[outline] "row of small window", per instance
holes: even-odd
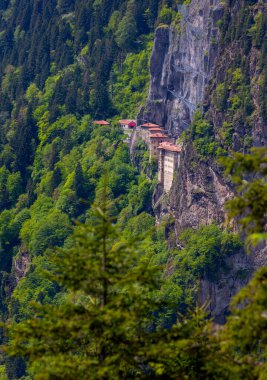
[[[170,158],[166,157],[163,159],[167,162],[173,162],[174,161],[173,158]]]
[[[172,169],[173,171],[174,167],[173,165],[172,165],[164,165],[164,170]]]

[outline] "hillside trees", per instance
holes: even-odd
[[[34,317],[11,327],[11,342],[7,349],[10,354],[29,358],[29,369],[35,378],[82,379],[143,379],[186,379],[189,373],[192,379],[203,378],[220,379],[229,378],[216,354],[217,344],[209,335],[209,329],[203,318],[203,313],[199,311],[192,315],[188,320],[179,322],[169,331],[153,327],[155,316],[152,312],[165,302],[157,296],[161,267],[152,263],[150,255],[145,255],[148,242],[142,242],[137,238],[124,240],[105,208],[105,202],[102,198],[103,209],[95,207],[93,223],[77,226],[70,247],[57,251],[52,257],[52,274],[47,275],[67,290],[66,299],[59,305],[36,305]]]
[[[231,314],[227,321],[225,328],[220,334],[221,346],[221,351],[227,354],[227,356],[232,357],[235,362],[239,363],[239,368],[237,372],[244,378],[251,379],[265,379],[267,369],[266,364],[267,341],[266,330],[267,284],[267,273],[266,268],[260,268],[248,285],[234,298],[231,304]]]
[[[2,42],[6,49],[1,49],[0,79],[4,78],[7,67],[13,67],[13,92],[1,98],[1,106],[5,105],[5,109],[10,108],[10,101],[14,100],[15,96],[22,96],[31,82],[33,82],[42,89],[48,77],[69,66],[75,66],[80,72],[79,77],[73,72],[68,83],[72,82],[72,86],[64,90],[64,96],[70,112],[76,112],[74,104],[79,103],[79,112],[88,112],[90,93],[92,91],[90,112],[98,115],[97,108],[101,114],[112,114],[112,107],[107,111],[107,103],[108,97],[106,91],[111,67],[113,63],[125,57],[124,52],[142,49],[142,45],[137,39],[153,30],[157,17],[158,8],[160,4],[159,0],[134,1],[130,0],[93,2],[92,0],[84,1],[79,0],[69,3],[65,2],[43,1],[39,2],[35,0],[21,1],[14,7],[10,4],[7,12],[0,16],[0,27]],[[78,90],[80,99],[76,99],[74,95]],[[73,104],[74,109],[70,109]]]
[[[210,323],[205,320],[203,312],[199,310],[189,314],[187,319],[178,314],[176,323],[169,330],[164,329],[158,316],[158,310],[173,305],[174,300],[165,297],[179,294],[176,287],[173,294],[169,291],[164,295],[158,291],[161,268],[151,255],[151,241],[140,242],[140,229],[135,237],[127,233],[127,241],[122,237],[121,232],[109,216],[109,212],[95,206],[89,223],[77,227],[71,240],[66,247],[53,254],[48,253],[50,274],[46,274],[47,278],[60,285],[67,293],[58,305],[34,305],[34,316],[21,323],[10,326],[12,339],[7,349],[9,354],[29,358],[29,371],[35,378],[104,379],[131,378],[150,379],[187,379],[189,374],[191,379],[255,379],[260,370],[264,374],[264,361],[256,362],[258,349],[263,348],[260,358],[264,358],[265,340],[256,338],[254,332],[260,333],[265,323],[264,307],[266,306],[264,292],[250,291],[261,281],[263,273],[259,274],[249,287],[237,300],[252,296],[254,301],[245,304],[242,315],[239,307],[224,329],[215,335]],[[178,256],[180,277],[188,280],[188,271],[194,266],[196,271],[209,270],[221,260],[220,254],[231,254],[240,244],[237,237],[220,231],[217,226],[203,227],[196,237],[192,232],[186,232],[184,238],[186,249],[183,256]],[[255,359],[251,363],[250,348],[246,341],[255,344]],[[243,327],[249,325],[250,318],[254,318],[255,329]],[[45,279],[44,298],[51,285]],[[110,209],[110,202],[106,203],[102,198],[101,205]],[[164,287],[168,286],[168,281],[164,280]],[[187,271],[186,275],[181,272],[181,268]],[[31,273],[29,278],[33,277],[37,273]],[[243,317],[249,318],[244,324]],[[102,193],[106,197],[105,186]],[[203,256],[198,260],[199,252]],[[24,281],[22,288],[28,282]]]
[[[266,166],[267,162],[267,153],[266,148],[253,148],[249,154],[245,155],[236,153],[234,159],[229,159],[223,162],[227,165],[226,173],[231,175],[231,177],[238,191],[238,196],[228,202],[227,207],[231,217],[238,217],[238,221],[240,225],[246,232],[250,241],[256,243],[262,240],[266,239],[266,220],[267,198],[267,187],[266,180],[267,170]]]
[[[219,335],[221,351],[229,357],[233,358],[234,362],[238,364],[236,375],[250,379],[265,379],[267,369],[266,364],[267,342],[266,332],[267,284],[267,272],[266,267],[259,269],[250,282],[233,300],[231,304],[231,314],[224,328]],[[238,217],[238,221],[245,232],[249,243],[258,244],[266,241],[266,148],[253,148],[251,153],[246,155],[236,154],[233,160],[229,159],[227,163],[227,171],[236,185],[238,196],[229,202],[227,206],[232,216]],[[244,179],[250,177],[250,181]]]
[[[103,378],[128,378],[132,374],[140,372],[141,364],[137,358],[138,353],[147,350],[152,342],[149,331],[145,332],[148,327],[152,298],[149,296],[159,277],[159,270],[149,263],[149,258],[141,258],[142,246],[138,247],[134,241],[128,242],[119,239],[119,232],[106,212],[96,208],[94,212],[95,217],[93,225],[85,225],[77,228],[70,249],[62,250],[53,256],[54,267],[53,272],[53,278],[70,292],[66,300],[61,306],[46,306],[36,311],[36,318],[28,320],[15,328],[13,344],[16,352],[29,355],[32,368],[36,378],[56,376],[58,378],[87,378],[89,372],[91,378],[99,379]],[[40,319],[37,315],[45,317]]]
[[[227,261],[230,257],[242,249],[242,244],[238,235],[226,230],[225,231],[215,224],[205,226],[200,226],[197,230],[191,229],[185,230],[179,237],[179,243],[182,249],[178,250],[174,249],[170,250],[168,256],[172,263],[173,267],[171,274],[165,280],[160,292],[163,298],[169,300],[169,308],[160,310],[160,322],[167,326],[171,326],[177,319],[177,313],[187,314],[189,309],[194,307],[199,304],[200,281],[204,279],[214,283],[228,270]]]
[[[189,287],[205,274],[212,282],[216,267],[223,269],[223,259],[240,249],[240,242],[237,235],[230,234],[213,225],[202,227],[198,232],[186,231],[180,239],[185,249],[175,253],[177,270],[163,282],[159,292],[160,260],[166,263],[158,246],[153,244],[151,238],[143,245],[138,238],[150,222],[147,216],[140,214],[136,219],[131,219],[123,234],[109,214],[96,206],[92,211],[87,224],[78,226],[70,243],[63,249],[53,255],[48,277],[63,287],[67,294],[60,305],[35,306],[35,317],[11,327],[12,341],[8,350],[13,355],[30,356],[30,371],[36,372],[36,377],[63,378],[88,378],[88,371],[92,374],[90,378],[143,378],[186,379],[190,373],[190,378],[233,379],[257,379],[259,374],[264,374],[266,346],[265,337],[261,332],[265,325],[266,292],[265,269],[261,270],[248,287],[237,296],[233,313],[226,325],[215,334],[201,312],[190,313],[187,320],[179,314],[171,321],[166,319],[177,304],[179,312],[188,313],[186,306],[194,305],[194,288],[189,292]],[[251,166],[258,171],[258,162],[265,158],[260,149],[259,156],[243,157],[239,161],[242,168],[248,164],[247,171]],[[106,206],[102,196],[108,196],[105,180],[97,203]],[[235,175],[239,176],[244,170],[240,169]],[[49,283],[44,282],[46,289],[50,289]],[[21,286],[28,284],[26,279]],[[169,330],[163,328],[167,325]],[[241,309],[240,302],[244,305]]]
[[[131,0],[127,5],[127,8],[125,16],[122,19],[118,25],[118,28],[115,34],[115,40],[118,46],[124,50],[130,50],[134,47],[134,43],[137,35],[136,14],[136,7],[135,2]]]

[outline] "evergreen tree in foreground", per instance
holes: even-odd
[[[59,306],[37,306],[34,318],[13,327],[11,349],[15,353],[29,358],[31,369],[38,379],[51,378],[74,379],[98,379],[130,377],[143,367],[140,358],[152,342],[154,336],[150,334],[149,328],[151,321],[151,310],[157,306],[150,294],[157,285],[160,275],[159,270],[149,264],[149,260],[141,257],[143,245],[133,241],[128,243],[120,239],[119,232],[113,224],[104,207],[104,211],[98,208],[95,209],[95,218],[93,226],[85,225],[78,226],[73,238],[72,248],[60,250],[53,255],[54,272],[52,278],[67,290],[67,297],[66,302]]]

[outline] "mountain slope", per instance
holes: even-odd
[[[108,198],[113,204],[111,211],[123,234],[128,239],[149,231],[158,221],[167,220],[167,224],[151,237],[150,252],[158,265],[166,264],[168,276],[160,293],[163,298],[171,299],[173,307],[161,317],[168,327],[173,321],[177,309],[185,313],[190,304],[211,299],[210,311],[221,323],[227,313],[230,299],[248,280],[256,267],[266,264],[266,255],[263,250],[248,258],[236,242],[236,236],[214,226],[200,227],[215,222],[222,227],[225,220],[224,202],[235,194],[232,185],[225,177],[217,159],[228,155],[232,150],[247,152],[252,145],[266,145],[266,3],[260,0],[205,1],[113,0],[7,0],[0,3],[0,262],[1,318],[21,321],[31,314],[30,302],[57,303],[64,295],[55,283],[43,279],[42,271],[48,268],[45,252],[59,246],[67,246],[76,222],[93,222],[91,203],[100,205],[103,189],[107,187]],[[128,147],[123,143],[124,137],[117,123],[119,118],[135,118],[139,112],[138,120],[161,123],[171,137],[183,139],[184,150],[181,168],[176,174],[170,194],[163,196],[144,144],[139,146],[139,171],[132,165]],[[9,378],[14,380],[25,373],[24,363],[1,358]],[[188,227],[201,228],[198,233],[190,232],[187,239],[189,246],[185,246],[179,235]],[[95,126],[93,120],[108,118],[112,126]],[[204,248],[200,260],[194,247],[203,244]],[[225,244],[230,240],[230,257],[225,257]],[[215,268],[230,270],[216,273],[217,277],[210,275]],[[213,251],[222,253],[222,258],[210,256]],[[195,283],[200,280],[201,291],[197,293]]]

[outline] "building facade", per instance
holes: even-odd
[[[158,160],[158,180],[163,186],[165,192],[169,192],[171,188],[173,181],[175,171],[179,168],[180,164],[180,159],[182,150],[181,146],[178,146],[170,142],[162,142],[158,147],[158,153],[159,151]]]
[[[150,134],[149,137],[149,145],[150,155],[150,159],[154,158],[157,159],[159,154],[159,152],[158,148],[160,144],[164,142],[168,142],[170,140],[168,136],[162,133],[156,133],[154,134]]]
[[[161,127],[159,125],[151,123],[146,123],[144,124],[143,124],[138,127],[139,133],[140,138],[144,140],[148,145],[149,143],[150,129],[153,128],[160,128],[161,131]]]
[[[135,128],[137,124],[136,125],[136,120],[128,119],[121,119],[123,120],[119,120],[119,123],[121,127],[124,131],[131,130]]]
[[[124,132],[125,136],[124,142],[130,144],[132,134],[137,125],[136,120],[124,119],[119,121],[120,126]]]

